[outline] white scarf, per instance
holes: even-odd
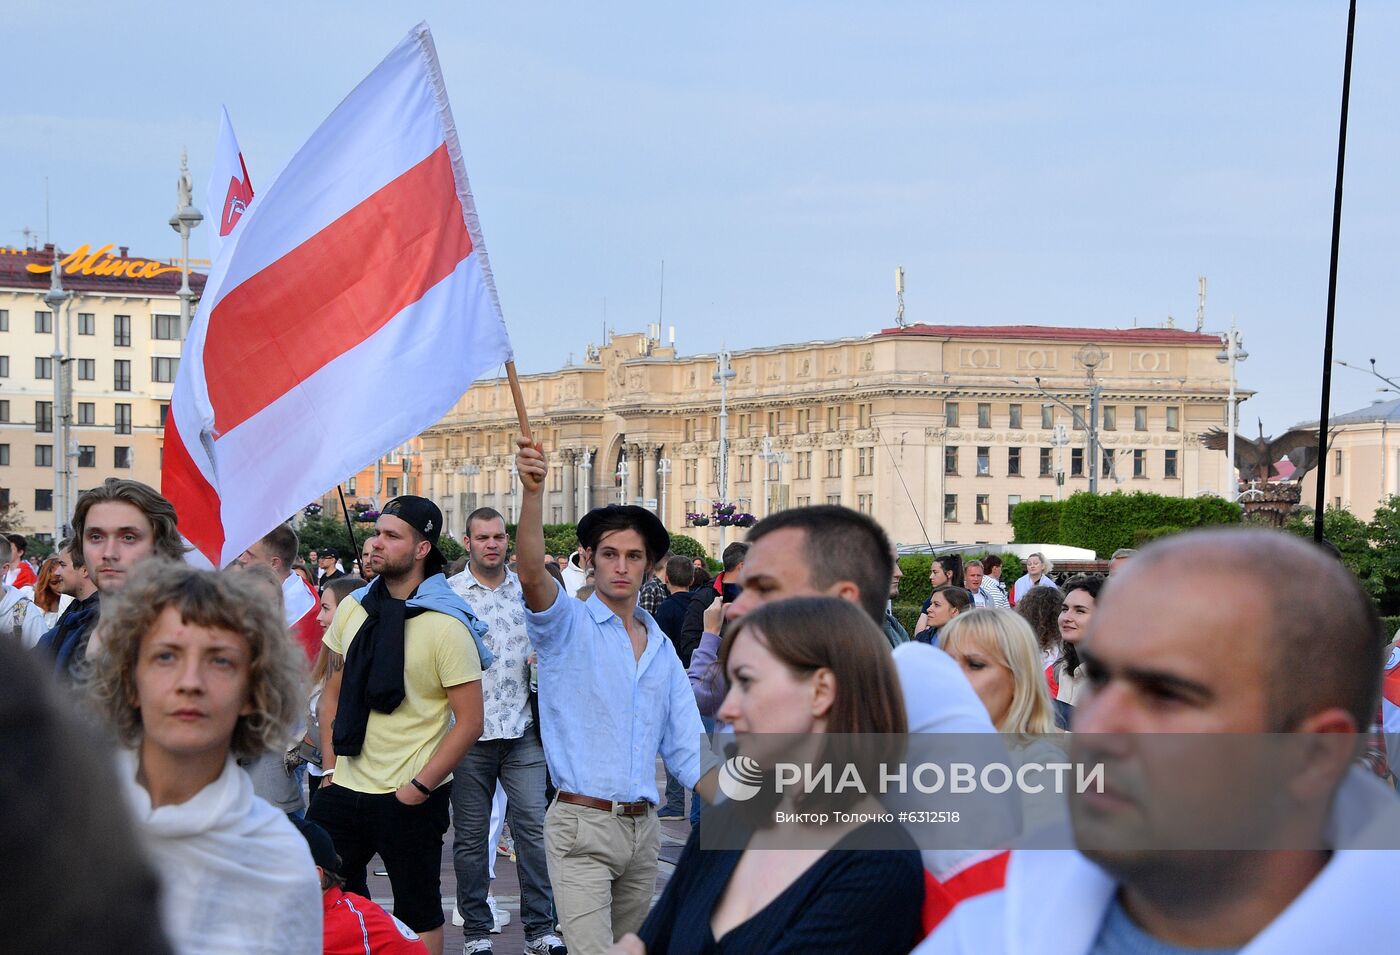
[[[283,814],[253,794],[251,780],[230,756],[220,776],[185,803],[152,809],[148,792],[136,781],[138,758],[133,750],[118,753],[120,778],[139,831],[160,878],[162,924],[179,955],[318,955],[322,950],[322,903],[318,877],[306,842]]]

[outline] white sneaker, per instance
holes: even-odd
[[[510,911],[500,907],[493,896],[488,895],[487,900],[487,904],[492,914],[494,924],[492,930],[492,934],[500,934],[505,926],[509,924],[512,917]]]
[[[561,939],[556,934],[547,934],[527,944],[524,950],[524,955],[567,955],[567,949]]]
[[[465,925],[464,918],[458,908],[454,906],[452,917],[452,923],[454,926],[461,927]]]
[[[493,949],[492,942],[488,939],[479,939],[473,942],[464,943],[463,955],[477,955],[477,953],[492,953]]]

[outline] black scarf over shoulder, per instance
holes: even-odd
[[[345,657],[345,663],[333,731],[333,747],[336,755],[353,757],[361,754],[371,709],[381,713],[392,713],[405,698],[404,673],[405,620],[423,612],[426,608],[408,608],[405,601],[392,598],[386,592],[381,578],[376,578],[359,600],[367,616],[351,643]]]

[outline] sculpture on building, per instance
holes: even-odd
[[[1291,480],[1300,481],[1306,473],[1317,466],[1317,433],[1315,429],[1294,428],[1277,437],[1265,438],[1260,420],[1258,440],[1237,433],[1235,437],[1235,464],[1243,482],[1257,481],[1261,485],[1269,485],[1275,464],[1284,458],[1288,459],[1296,469]],[[1221,428],[1215,428],[1201,435],[1202,443],[1207,449],[1225,451],[1228,447],[1228,432]]]

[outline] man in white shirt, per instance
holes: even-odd
[[[1341,563],[1298,539],[1272,531],[1217,530],[1183,535],[1153,544],[1114,576],[1078,649],[1092,688],[1077,708],[1072,755],[1104,766],[1105,785],[1070,795],[1075,849],[1020,850],[989,857],[933,890],[948,915],[916,951],[922,955],[1046,951],[1074,955],[1211,950],[1266,955],[1300,952],[1376,952],[1394,949],[1394,929],[1385,915],[1400,876],[1400,854],[1370,850],[1400,848],[1400,805],[1392,791],[1355,764],[1361,736],[1377,711],[1383,635],[1372,602]],[[1224,574],[1237,581],[1241,572],[1249,578],[1229,602],[1203,599]]]
[[[463,919],[464,953],[492,952],[493,914],[489,906],[488,856],[497,850],[487,839],[493,799],[498,783],[507,794],[506,815],[514,839],[521,890],[521,914],[529,955],[562,955],[563,943],[553,931],[553,899],[543,841],[546,779],[545,757],[530,701],[530,645],[525,622],[525,607],[519,577],[505,566],[511,543],[502,514],[487,506],[471,512],[466,523],[467,568],[447,581],[488,627],[485,639],[496,661],[482,674],[483,726],[481,737],[456,767],[451,795],[455,832],[453,859],[457,885],[457,905]]]

